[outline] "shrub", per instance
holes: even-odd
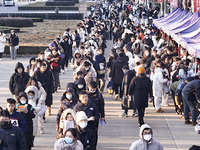
[[[44,19],[42,18],[29,18],[34,22],[43,22]]]
[[[67,2],[63,1],[51,2],[50,3],[49,1],[44,4],[47,6],[74,6],[75,4],[75,2]]]
[[[10,30],[15,30],[16,33],[21,31],[19,30],[21,29],[14,27],[12,27],[0,26],[0,30],[1,28],[4,32],[5,33],[10,33]]]
[[[61,1],[68,2],[72,2],[79,3],[79,0],[54,0],[54,2]]]
[[[22,55],[31,54],[38,54],[42,51],[43,51],[49,47],[47,46],[20,46],[19,50],[17,50],[17,54],[22,54],[20,55],[24,54]],[[5,52],[3,53],[10,54],[10,47],[8,46],[5,47]]]
[[[51,6],[41,7],[38,6],[34,7],[23,6],[19,6],[18,9],[19,10],[55,10],[56,7]],[[66,7],[59,6],[59,8],[58,6],[59,10],[72,10],[77,11],[78,9],[78,7],[74,7],[74,6],[69,7],[65,6]]]
[[[0,17],[0,26],[16,27],[29,27],[33,26],[33,21],[31,19],[18,17]]]

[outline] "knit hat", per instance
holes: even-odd
[[[87,117],[85,112],[84,111],[80,111],[76,113],[76,123],[77,125],[80,121],[84,120],[88,120],[88,117]]]
[[[139,67],[138,69],[138,73],[141,74],[141,73],[145,73],[145,68],[143,67]]]

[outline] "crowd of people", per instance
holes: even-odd
[[[152,25],[152,18],[158,18],[159,11],[159,7],[153,7],[151,3],[147,8],[142,4],[136,4],[125,0],[122,2],[112,2],[104,0],[97,5],[91,5],[90,10],[91,13],[87,16],[78,24],[74,33],[68,27],[62,35],[57,35],[54,41],[49,44],[49,48],[44,51],[39,53],[37,58],[34,57],[30,59],[29,64],[25,69],[23,63],[17,62],[14,72],[10,77],[9,88],[14,98],[8,98],[6,108],[0,110],[0,126],[1,138],[0,148],[6,149],[8,147],[12,149],[30,150],[34,145],[34,140],[38,131],[44,135],[44,124],[46,116],[51,115],[51,107],[53,103],[53,93],[57,93],[61,87],[60,78],[60,74],[66,74],[71,67],[73,70],[73,81],[69,82],[60,100],[60,106],[58,109],[56,121],[57,140],[54,146],[55,150],[69,149],[70,150],[95,150],[98,142],[98,130],[99,124],[105,124],[105,108],[104,97],[106,81],[109,81],[107,88],[109,93],[113,95],[115,100],[122,99],[122,108],[124,111],[119,117],[128,117],[128,110],[133,109],[133,117],[138,117],[138,124],[140,128],[140,139],[131,145],[130,150],[146,149],[147,146],[159,150],[163,149],[160,143],[152,138],[152,128],[144,122],[145,109],[151,101],[152,102],[156,113],[164,113],[163,107],[169,106],[168,101],[169,96],[173,97],[175,112],[180,115],[185,119],[185,124],[191,124],[195,126],[197,122],[200,93],[200,83],[198,70],[200,62],[195,63],[192,57],[174,41],[163,32]],[[18,43],[14,43],[11,47],[11,51],[13,51],[12,59],[16,59],[15,49]],[[107,49],[107,40],[112,40],[113,44],[112,49]],[[11,38],[18,38],[12,30],[11,32]],[[0,41],[3,35],[0,31]],[[104,54],[110,52],[107,58]],[[189,119],[191,114],[192,122]]]

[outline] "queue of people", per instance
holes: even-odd
[[[30,150],[34,145],[34,140],[37,135],[37,129],[41,134],[45,133],[44,127],[45,117],[51,114],[51,107],[53,103],[53,93],[57,93],[61,87],[60,80],[60,75],[68,73],[69,69],[73,68],[73,80],[69,82],[60,100],[60,105],[58,109],[56,120],[57,141],[55,141],[54,150],[70,149],[85,150],[96,150],[98,142],[98,132],[99,124],[105,124],[106,120],[104,96],[106,81],[109,81],[109,93],[114,95],[114,100],[122,100],[122,108],[124,111],[119,117],[128,117],[128,110],[133,109],[133,117],[138,117],[138,125],[140,127],[140,139],[131,145],[130,150],[143,149],[163,149],[160,143],[152,138],[153,133],[151,127],[144,122],[145,109],[149,106],[149,102],[153,102],[155,113],[164,113],[164,107],[168,107],[168,97],[172,94],[176,113],[184,117],[186,124],[196,125],[199,113],[197,107],[199,96],[199,77],[198,72],[195,72],[195,67],[199,69],[199,63],[195,64],[194,59],[188,55],[188,53],[178,46],[177,43],[160,30],[155,28],[148,20],[149,17],[158,18],[159,8],[150,6],[146,7],[125,0],[122,2],[112,2],[104,0],[95,6],[91,5],[90,15],[85,17],[76,27],[74,33],[70,28],[66,28],[63,34],[57,35],[54,41],[49,44],[49,48],[38,54],[38,58],[31,58],[26,70],[22,63],[18,62],[9,82],[9,88],[14,98],[8,98],[6,110],[1,110],[0,117],[0,124],[1,128],[0,132],[4,132],[16,134],[15,142],[5,142],[5,146]],[[107,49],[107,40],[112,40],[113,44],[112,49]],[[110,52],[108,59],[104,54]],[[192,121],[190,121],[189,115],[191,111]]]

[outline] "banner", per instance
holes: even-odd
[[[159,0],[156,2],[160,3],[163,3],[163,0]]]
[[[167,0],[167,3],[170,3],[170,0]]]
[[[178,0],[171,0],[170,4],[172,8],[174,7],[178,7]]]
[[[200,12],[200,0],[194,0],[194,13],[198,11]]]

